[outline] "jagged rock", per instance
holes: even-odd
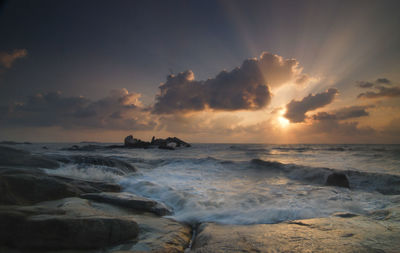
[[[18,205],[31,204],[43,201],[63,198],[73,196],[78,196],[84,193],[108,191],[120,191],[120,186],[115,184],[93,181],[82,180],[69,178],[58,176],[51,176],[38,169],[0,168],[0,204],[13,204]]]
[[[399,208],[392,210],[387,210],[390,214],[384,216],[384,219],[376,219],[372,218],[374,214],[370,217],[362,216],[353,216],[320,218],[292,221],[276,224],[242,225],[219,225],[211,223],[202,224],[198,229],[198,234],[195,239],[191,252],[199,253],[214,252],[325,252],[397,252],[400,247],[400,235]]]
[[[0,146],[0,166],[18,166],[22,167],[41,168],[59,168],[59,163],[50,159],[36,155],[32,155],[30,152],[26,151],[3,146]]]
[[[171,214],[171,210],[167,208],[164,204],[145,198],[126,192],[116,193],[103,192],[101,193],[93,193],[83,194],[79,197],[86,199],[107,203],[132,209],[138,211],[145,211],[154,213],[161,216]]]
[[[349,182],[345,174],[341,173],[333,172],[335,173],[330,174],[327,179],[326,181],[326,185],[331,186],[337,186],[342,187],[349,188]]]
[[[140,148],[146,148],[150,146],[150,144],[149,142],[145,142],[139,139],[134,138],[132,137],[134,136],[130,135],[126,137],[124,141],[124,145],[125,147]]]
[[[83,249],[100,248],[113,245],[119,243],[135,238],[138,234],[138,226],[136,222],[132,220],[113,217],[101,216],[78,217],[74,216],[55,214],[47,214],[31,212],[16,209],[12,207],[8,208],[1,207],[0,212],[0,244],[13,248],[34,249]]]

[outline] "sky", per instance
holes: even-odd
[[[400,143],[400,18],[398,1],[300,1],[188,1],[74,1],[15,1],[0,1],[0,140],[44,142],[67,142],[86,141],[119,142],[127,135],[146,140],[156,137],[176,136],[190,142],[245,143]]]

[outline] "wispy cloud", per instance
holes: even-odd
[[[0,67],[8,69],[12,67],[14,63],[17,59],[23,58],[27,56],[27,50],[25,49],[16,49],[11,52],[4,52],[6,51],[0,52]]]

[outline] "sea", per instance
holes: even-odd
[[[25,149],[35,154],[50,156],[98,156],[115,158],[128,162],[136,168],[138,172],[125,172],[116,168],[107,168],[107,166],[60,163],[59,169],[47,169],[46,173],[77,178],[113,182],[121,185],[124,191],[162,202],[174,211],[170,218],[194,225],[204,222],[214,222],[224,224],[264,224],[277,223],[289,220],[326,217],[339,212],[362,214],[400,204],[400,145],[282,145],[260,144],[194,144],[189,148],[179,148],[175,150],[149,149],[105,148],[92,151],[74,151],[65,149],[73,145],[86,145],[81,143],[37,143],[29,145],[19,145],[15,148]],[[326,185],[327,177],[333,173],[344,173],[349,181],[350,188],[331,186]],[[111,143],[95,144],[106,146]]]

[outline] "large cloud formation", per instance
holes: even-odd
[[[335,96],[338,92],[338,90],[334,88],[330,88],[330,89],[324,92],[313,95],[314,94],[310,94],[299,101],[293,100],[285,106],[287,110],[284,116],[285,117],[291,121],[289,122],[295,123],[304,122],[306,118],[306,113],[313,110],[317,109],[329,104],[334,100]]]
[[[160,86],[160,94],[156,96],[156,102],[153,109],[153,113],[160,114],[170,114],[178,112],[198,111],[206,109],[233,111],[234,110],[258,110],[268,105],[270,101],[271,97],[270,87],[277,87],[292,80],[297,83],[301,84],[306,82],[309,77],[305,74],[301,74],[301,69],[295,59],[284,59],[280,56],[265,52],[257,59],[249,59],[244,61],[241,66],[236,68],[231,71],[222,71],[216,77],[203,81],[195,81],[193,72],[190,70],[174,75],[167,76],[167,81]]]
[[[15,49],[14,51],[10,53],[8,52],[0,52],[0,67],[5,68],[11,68],[14,62],[18,59],[27,56],[27,50],[25,49]]]
[[[93,101],[81,96],[73,97],[67,97],[59,92],[52,92],[44,94],[39,94],[29,97],[26,102],[21,103],[17,103],[7,108],[2,109],[3,113],[0,117],[0,121],[3,125],[16,126],[58,126],[66,128],[76,128],[83,127],[126,130],[124,129],[135,130],[145,130],[154,128],[156,124],[143,109],[139,99],[141,94],[134,93],[130,93],[125,89],[111,91],[109,95],[99,100]]]

